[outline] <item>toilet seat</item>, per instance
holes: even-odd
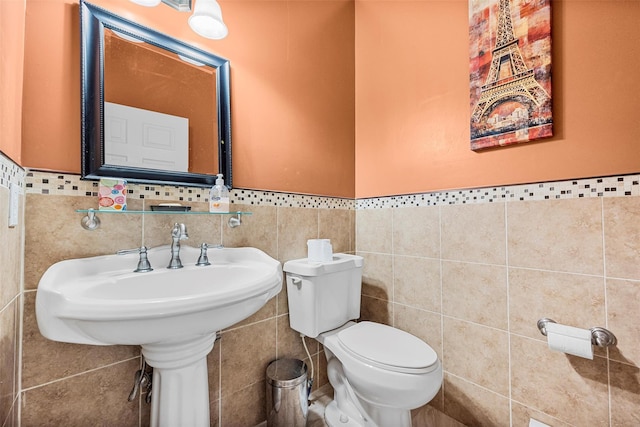
[[[429,372],[437,367],[438,357],[435,351],[427,344],[418,338],[406,332],[386,325],[370,322],[361,322],[342,330],[337,335],[338,341],[342,348],[352,356],[370,365],[383,369],[396,372],[418,374]]]

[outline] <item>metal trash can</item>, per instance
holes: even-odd
[[[267,427],[305,427],[308,414],[308,393],[307,366],[302,360],[283,358],[271,362],[266,371],[266,399]]]

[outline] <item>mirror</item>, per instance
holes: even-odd
[[[99,179],[103,177],[117,177],[132,182],[209,187],[214,185],[217,173],[223,173],[227,187],[232,186],[229,69],[229,60],[188,45],[178,40],[113,14],[97,6],[81,1],[80,6],[81,35],[82,131],[82,161],[81,170],[83,179]]]

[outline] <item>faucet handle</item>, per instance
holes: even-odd
[[[208,259],[207,250],[209,248],[218,248],[220,249],[224,247],[221,245],[215,245],[204,243],[202,243],[200,247],[201,250],[200,255],[196,264],[194,265],[199,266],[207,266],[211,264]]]
[[[133,272],[149,272],[153,270],[148,259],[147,254],[147,246],[143,246],[139,248],[121,250],[116,252],[117,255],[122,255],[135,253],[139,253],[140,255],[139,261],[137,267]]]
[[[188,233],[187,229],[186,224],[182,223],[175,223],[173,228],[172,231],[172,237],[177,238],[180,240],[188,239]]]

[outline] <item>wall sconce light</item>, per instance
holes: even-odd
[[[216,0],[196,0],[193,14],[189,19],[189,25],[193,31],[203,37],[211,39],[222,39],[226,37],[228,33],[228,29],[224,23],[222,17],[221,7]]]
[[[148,7],[154,7],[160,4],[161,2],[179,11],[190,11],[192,1],[195,1],[194,11],[188,21],[189,25],[194,32],[203,37],[216,40],[225,38],[228,34],[228,30],[222,18],[221,6],[214,0],[130,0],[131,2]]]

